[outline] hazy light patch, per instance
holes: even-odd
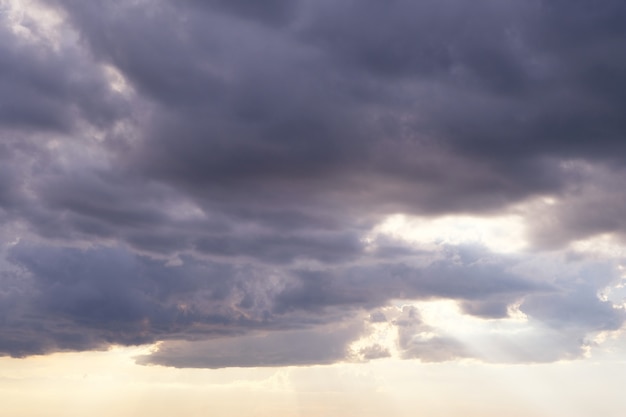
[[[569,247],[572,251],[584,254],[602,258],[617,259],[626,257],[626,246],[613,234],[609,233],[605,233],[570,243]]]
[[[570,244],[568,249],[573,253],[585,258],[590,258],[599,260],[612,261],[616,262],[622,260],[626,260],[626,247],[615,234],[603,233],[586,239],[574,241]],[[614,308],[622,309],[626,308],[626,267],[623,263],[615,266],[619,274],[619,279],[608,286],[599,290],[597,296],[603,301],[608,301],[612,303]]]
[[[0,0],[0,19],[6,21],[7,25],[14,33],[19,34],[19,32],[25,30],[23,27],[23,22],[26,8],[21,0]]]
[[[568,364],[547,364],[527,366],[491,365],[475,363],[462,363],[426,364],[391,362],[385,364],[374,362],[371,366],[382,371],[383,365],[388,373],[394,372],[393,389],[389,394],[398,408],[403,411],[399,415],[403,416],[416,415],[425,415],[432,417],[464,416],[469,417],[493,417],[497,416],[518,417],[536,416],[541,417],[557,416],[580,417],[595,415],[617,417],[622,415],[620,410],[626,402],[620,392],[620,385],[624,380],[623,365],[617,365],[613,372],[610,364],[596,365],[582,361]],[[598,381],[602,381],[603,389],[596,392]]]
[[[172,387],[188,388],[192,387],[201,388],[244,388],[258,390],[292,390],[289,381],[289,368],[231,368],[215,370],[196,368],[187,368],[183,369],[159,366],[136,365],[136,358],[153,353],[158,349],[159,342],[151,345],[133,346],[114,346],[105,351],[70,352],[28,357],[23,359],[0,357],[0,384],[9,381],[25,384],[34,384],[45,383],[50,378],[56,379],[59,385],[79,383],[87,385],[96,382],[100,385],[111,385],[111,390],[116,386],[130,385],[153,386],[160,385]]]
[[[525,249],[528,244],[525,234],[524,218],[519,215],[508,215],[489,217],[483,217],[463,215],[433,218],[409,216],[402,214],[397,214],[388,217],[373,229],[366,242],[375,242],[375,237],[379,235],[387,236],[423,246],[430,247],[445,244],[457,245],[462,244],[476,244],[483,245],[493,251],[503,253],[517,252]]]
[[[557,204],[558,204],[558,200],[554,197],[548,196],[544,197],[543,196],[540,200],[542,203],[548,206],[553,206]]]
[[[528,317],[519,310],[519,305],[509,306],[510,316],[505,318],[495,319],[484,319],[463,313],[457,303],[452,300],[438,300],[432,301],[405,302],[395,307],[398,313],[407,308],[414,308],[419,311],[420,325],[415,327],[415,333],[411,338],[423,344],[431,340],[446,340],[451,341],[463,347],[464,354],[461,358],[491,363],[518,363],[533,362],[541,359],[540,354],[543,348],[540,344],[545,342],[549,343],[554,336],[552,332],[541,323]],[[428,362],[429,358],[425,356],[424,360]]]
[[[613,341],[618,341],[623,334],[623,330],[604,331],[600,332],[593,337],[592,341],[594,345],[599,345],[603,344],[610,345],[605,348],[606,353],[610,353],[614,349],[611,345]]]
[[[620,273],[620,279],[616,282],[606,287],[599,291],[597,295],[599,299],[603,301],[607,301],[612,303],[613,308],[618,309],[626,310],[626,268],[622,265],[618,265],[618,269]]]
[[[157,366],[137,366],[132,361],[133,355],[151,346],[134,348],[118,347],[105,352],[68,353],[22,359],[0,358],[0,397],[3,401],[3,412],[13,417],[81,417],[87,415],[95,417],[148,415],[153,417],[222,415],[264,417],[354,415],[369,417],[387,416],[406,417],[418,415],[441,417],[460,415],[471,417],[493,417],[505,415],[509,417],[552,416],[586,417],[590,415],[621,417],[626,403],[622,388],[626,380],[625,364],[618,362],[593,362],[586,361],[526,366],[490,365],[474,362],[425,363],[387,358],[367,363],[341,364],[325,366],[276,368],[180,369]],[[597,390],[598,381],[602,381],[603,390]],[[593,401],[589,400],[589,392],[593,392]]]
[[[30,31],[24,24],[24,20],[27,8],[26,2],[19,0],[2,0],[0,3],[0,19],[6,22],[7,26],[14,34],[26,37],[30,35]]]
[[[134,363],[133,356],[151,351],[155,346],[117,347],[108,351],[96,352],[64,353],[20,359],[0,358],[0,397],[4,414],[14,417],[36,417],[44,415],[54,417],[108,416],[131,417],[142,415],[161,417],[176,415],[201,416],[212,414],[240,416],[256,415],[263,416],[281,415],[281,410],[296,410],[293,389],[290,379],[291,369],[230,369],[217,371],[201,369],[179,369],[154,366],[140,366]]]
[[[54,49],[58,49],[63,41],[63,37],[61,27],[63,20],[62,16],[54,9],[43,5],[39,2],[34,0],[2,0],[0,3],[0,20],[6,20],[11,31],[15,34],[26,40],[33,42],[45,42]]]
[[[452,300],[438,300],[434,301],[422,301],[410,304],[419,310],[425,323],[450,335],[464,339],[471,338],[479,334],[500,333],[516,333],[528,329],[528,319],[526,315],[514,307],[511,309],[517,312],[516,316],[498,319],[484,319],[463,313],[459,307],[457,302]]]
[[[126,96],[131,96],[134,92],[134,91],[131,85],[124,76],[117,68],[113,66],[108,64],[104,64],[103,67],[109,83],[110,88],[117,92]]]
[[[198,205],[192,201],[180,198],[182,199],[172,199],[164,203],[164,207],[163,209],[168,216],[174,220],[183,222],[186,221],[198,221],[205,220],[207,216],[204,210]]]

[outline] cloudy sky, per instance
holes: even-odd
[[[0,0],[0,398],[12,416],[203,416],[210,412],[235,416],[449,416],[621,416],[626,403],[620,391],[626,381],[626,245],[626,2],[613,0],[143,0]]]

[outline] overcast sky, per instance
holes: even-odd
[[[138,378],[150,379],[148,372],[214,372],[237,379],[246,368],[259,380],[276,382],[289,371],[291,382],[325,380],[325,373],[389,372],[398,415],[415,407],[400,394],[428,381],[410,378],[407,369],[428,369],[442,395],[462,393],[473,382],[457,379],[461,368],[482,378],[518,379],[522,368],[551,370],[555,382],[568,379],[555,368],[602,382],[611,366],[626,360],[621,332],[626,318],[623,265],[626,258],[626,2],[615,0],[108,0],[0,0],[0,355],[7,366],[0,388],[25,371],[29,378],[54,378],[62,372],[51,365],[49,374],[27,374],[34,360],[67,361],[66,369],[88,360],[113,361],[108,355],[127,355]],[[282,403],[263,410],[310,417],[356,410],[349,401],[361,388],[379,393],[375,380],[365,389],[355,377],[327,389],[335,408],[318,409],[309,401],[295,411]],[[547,414],[590,415],[585,408],[544,410]],[[482,415],[512,414],[504,405],[478,409]],[[26,411],[16,402],[14,416],[34,416],[41,411]],[[431,405],[431,416],[455,411]],[[137,391],[133,410],[148,411],[143,406]],[[229,385],[233,399],[246,390]],[[41,386],[30,385],[21,392],[41,391]],[[602,413],[616,417],[623,406]],[[616,399],[603,390],[607,405]],[[472,405],[468,393],[458,401]],[[525,415],[544,415],[527,408]]]

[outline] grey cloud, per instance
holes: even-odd
[[[603,301],[598,298],[596,288],[584,284],[573,288],[569,288],[559,294],[549,297],[537,295],[530,297],[519,308],[524,312],[555,328],[566,330],[572,326],[589,332],[596,331],[617,330],[621,327],[626,317],[623,310],[614,307],[610,301]]]
[[[0,221],[18,230],[23,242],[12,249],[2,280],[10,288],[0,307],[7,312],[0,351],[14,355],[164,340],[185,340],[217,335],[327,325],[398,298],[458,300],[464,312],[493,320],[505,317],[511,304],[523,299],[522,310],[551,329],[568,326],[567,345],[550,332],[546,361],[559,357],[559,346],[574,358],[586,333],[620,327],[624,317],[594,295],[604,285],[582,275],[585,285],[537,280],[515,272],[515,260],[467,248],[451,248],[447,254],[425,252],[391,240],[370,252],[361,239],[387,214],[400,212],[434,216],[451,213],[493,214],[532,197],[550,193],[563,201],[530,221],[534,250],[560,247],[575,239],[601,233],[623,234],[621,189],[624,122],[623,6],[617,1],[604,2],[547,0],[527,2],[393,1],[270,1],[260,6],[252,1],[108,1],[45,0],[62,17],[56,45],[33,18],[25,22],[36,36],[27,39],[14,33],[5,19],[0,24]],[[464,355],[462,347],[444,337],[433,341],[403,341],[407,356],[441,360]],[[335,350],[301,355],[303,362],[334,361],[342,355]],[[108,67],[119,72],[130,88],[120,93],[110,85]],[[260,355],[258,359],[280,364],[300,360],[283,349],[280,356]],[[336,348],[347,340],[331,337]],[[236,364],[236,354],[222,363]],[[235,338],[222,346],[235,347]]]
[[[242,18],[260,22],[264,24],[281,26],[292,20],[295,16],[299,2],[291,0],[271,0],[260,3],[253,0],[211,0],[207,1],[189,0],[189,3],[195,4],[199,7],[210,7]]]
[[[172,19],[172,4],[156,2],[162,6],[147,19],[137,6],[127,6],[128,18],[120,20],[108,6],[100,10],[88,5],[76,5],[69,10],[77,25],[97,54],[120,69],[143,92],[165,106],[156,111],[153,126],[146,132],[147,138],[137,149],[133,164],[147,170],[147,174],[183,186],[196,185],[210,195],[229,200],[240,194],[254,193],[259,203],[280,193],[283,204],[291,204],[283,196],[287,194],[299,200],[328,204],[333,188],[345,195],[344,202],[378,205],[384,199],[397,208],[431,210],[480,209],[520,198],[533,192],[557,189],[560,184],[549,167],[532,161],[521,161],[516,164],[481,164],[483,172],[470,160],[443,153],[439,157],[450,164],[447,169],[426,162],[431,158],[412,159],[404,156],[435,151],[440,145],[424,144],[421,138],[431,127],[404,121],[426,111],[438,111],[437,101],[431,101],[433,109],[425,109],[411,96],[427,94],[430,88],[418,77],[418,87],[405,90],[395,83],[384,83],[357,75],[311,48],[306,39],[299,41],[287,29],[277,34],[267,34],[263,28],[238,23],[233,27],[218,21],[210,27],[184,9],[177,9],[180,20]],[[155,55],[152,48],[146,48],[139,35],[166,37],[157,43],[168,53]],[[392,25],[389,18],[389,28],[401,39],[416,39],[407,26]],[[393,6],[393,16],[401,16],[406,9],[415,7],[401,2]],[[354,188],[370,188],[370,198],[363,202]],[[365,34],[372,25],[341,25]],[[454,8],[449,6],[441,12],[442,26]],[[357,11],[356,16],[377,14],[366,7]],[[348,47],[358,48],[361,41],[347,38]],[[428,20],[428,7],[413,11]],[[455,136],[457,132],[444,132],[443,142]],[[356,4],[348,2],[342,7],[352,11]],[[375,97],[366,100],[367,90],[375,91]],[[455,107],[442,102],[454,117]],[[231,46],[235,29],[239,43]],[[111,54],[111,44],[118,45],[115,56]],[[264,57],[258,53],[259,47],[268,52]],[[537,175],[528,177],[528,166]],[[308,13],[323,13],[314,7]],[[417,198],[408,198],[411,192],[419,194]],[[314,27],[309,31],[328,33]],[[186,60],[190,65],[174,64]],[[171,58],[161,63],[164,54]],[[519,169],[507,173],[513,165]],[[476,120],[485,119],[478,112]],[[479,112],[482,106],[471,106]],[[453,164],[458,170],[448,171]],[[399,192],[388,194],[395,187]]]
[[[257,213],[252,222],[246,219],[251,215],[244,212],[226,212],[188,200],[175,190],[137,180],[133,181],[120,174],[104,171],[82,173],[73,177],[70,172],[57,172],[38,178],[36,201],[31,201],[28,209],[22,211],[22,216],[27,218],[39,234],[68,239],[121,239],[137,249],[158,254],[192,251],[218,257],[246,257],[270,263],[289,263],[297,259],[310,259],[333,263],[358,257],[364,251],[358,230],[336,230],[325,224],[323,219],[318,219],[295,212]],[[189,218],[178,216],[177,201],[183,201],[195,210]]]
[[[243,265],[239,267],[227,264],[193,262],[189,259],[181,266],[165,266],[164,262],[138,256],[130,252],[114,248],[66,249],[19,244],[11,249],[9,260],[17,269],[12,275],[5,271],[4,282],[28,282],[29,286],[12,294],[19,306],[3,324],[6,340],[39,340],[42,345],[32,344],[31,349],[13,350],[10,343],[2,346],[2,352],[14,355],[41,353],[61,349],[81,350],[102,347],[110,343],[133,344],[147,343],[176,336],[183,337],[187,330],[194,324],[201,335],[203,325],[207,333],[229,333],[261,325],[268,313],[272,285],[280,287],[280,281],[265,274],[257,276]]]
[[[348,344],[356,339],[363,330],[358,323],[338,324],[298,331],[292,330],[262,334],[253,334],[232,338],[222,338],[197,342],[167,342],[161,345],[157,352],[139,358],[139,363],[191,368],[195,367],[204,368],[281,366],[329,364],[349,359]]]
[[[277,295],[275,310],[281,312],[296,309],[319,309],[325,306],[354,306],[363,305],[373,307],[383,305],[390,299],[416,299],[449,298],[467,301],[467,306],[488,303],[496,303],[499,310],[490,312],[496,317],[506,316],[506,306],[516,301],[525,294],[549,292],[554,291],[550,285],[530,281],[509,271],[514,264],[490,258],[488,254],[483,253],[477,259],[470,258],[460,262],[457,257],[459,252],[468,251],[464,247],[457,251],[452,248],[445,258],[420,266],[400,262],[396,263],[381,262],[374,265],[342,267],[325,270],[294,270],[297,280],[290,282],[282,293]],[[485,311],[468,309],[468,312],[485,315]]]
[[[259,257],[268,262],[287,263],[297,258],[306,259],[312,259],[328,263],[343,261],[356,257],[361,254],[363,245],[356,236],[337,236],[337,233],[330,233],[322,234],[318,237],[312,232],[300,235],[282,235],[275,233],[250,237],[238,237],[230,235],[219,235],[208,238],[202,238],[196,242],[195,248],[201,252],[219,255],[233,255]]]
[[[109,87],[102,68],[85,59],[84,52],[62,38],[60,47],[55,48],[52,41],[37,32],[37,25],[27,21],[21,23],[33,31],[29,36],[19,36],[8,28],[4,16],[0,15],[0,56],[0,66],[2,70],[0,81],[0,94],[3,98],[0,102],[0,123],[3,129],[16,129],[52,131],[65,131],[73,129],[77,120],[85,121],[99,127],[103,127],[122,117],[124,111],[128,111],[125,100]]]
[[[374,311],[370,316],[370,321],[373,323],[382,323],[387,322],[387,318],[383,312],[379,311]]]
[[[530,236],[534,242],[535,246],[542,248],[556,248],[564,246],[573,241],[580,240],[604,234],[614,235],[617,239],[623,240],[626,235],[626,226],[620,214],[626,209],[626,196],[618,191],[626,178],[623,168],[614,166],[602,167],[592,166],[581,161],[573,161],[569,163],[580,170],[580,176],[584,178],[584,183],[569,186],[563,194],[560,200],[539,210],[537,220],[531,223]]]
[[[319,1],[320,9],[304,32],[305,38],[328,49],[335,59],[357,71],[364,70],[376,76],[412,78],[416,77],[453,78],[456,70],[495,87],[501,85],[507,93],[521,83],[524,65],[513,46],[514,39],[508,33],[529,14],[529,6],[509,1],[496,4],[484,1],[467,4],[456,1],[395,1],[391,3],[372,1],[346,1],[339,4]]]
[[[368,267],[336,267],[332,270],[315,273],[297,269],[275,268],[252,263],[205,260],[182,256],[179,265],[168,266],[164,260],[152,259],[118,247],[64,248],[18,243],[10,248],[4,277],[6,288],[19,288],[2,306],[9,309],[11,298],[19,305],[4,325],[7,343],[2,349],[4,353],[17,356],[63,349],[90,349],[102,347],[109,343],[134,344],[166,340],[193,340],[208,336],[244,334],[262,329],[280,336],[283,332],[329,324],[352,317],[362,311],[385,305],[393,298],[429,299],[438,297],[477,301],[497,297],[504,303],[525,294],[546,292],[546,288],[506,273],[497,267],[489,273],[489,268],[473,271],[470,265],[445,266],[441,261],[424,267],[384,264]],[[385,320],[384,315],[373,313],[373,321]],[[21,340],[26,345],[17,349],[11,346]],[[45,331],[39,331],[42,320],[46,322]]]
[[[236,181],[228,187],[248,191],[250,182],[267,193],[279,178],[298,176],[298,181],[286,189],[324,192],[308,179],[329,175],[337,180],[367,172],[374,187],[388,174],[397,185],[417,180],[423,186],[416,189],[427,198],[406,201],[399,193],[393,198],[423,209],[439,211],[468,207],[466,198],[476,194],[486,201],[479,209],[510,202],[537,192],[559,191],[565,179],[553,165],[559,157],[613,155],[622,126],[605,114],[611,97],[594,88],[592,98],[582,82],[591,70],[578,75],[570,70],[588,65],[611,68],[618,63],[607,53],[586,61],[564,46],[575,40],[575,33],[567,29],[568,19],[556,22],[557,11],[575,16],[581,6],[561,10],[561,3],[541,2],[524,4],[481,2],[464,6],[456,2],[398,2],[388,5],[346,1],[309,7],[301,37],[286,28],[276,33],[240,22],[228,28],[209,12],[198,17],[167,2],[154,2],[160,6],[149,18],[141,13],[142,4],[124,7],[128,17],[121,19],[113,6],[99,8],[83,4],[68,8],[77,26],[98,54],[121,69],[140,89],[166,106],[156,133],[141,148],[140,157],[152,174],[181,183],[197,182],[215,188],[215,181]],[[419,144],[425,140],[451,146],[468,170],[449,172],[447,179],[442,171],[415,162],[398,171],[403,155],[433,150]],[[420,206],[420,200],[431,200],[427,185],[431,175],[437,176],[437,189],[450,190],[436,207]],[[594,16],[598,25],[622,10],[613,3]],[[565,38],[557,45],[539,43],[536,33],[556,33]],[[590,44],[620,34],[587,31]],[[142,39],[156,40],[167,54],[155,54]],[[381,137],[389,138],[391,152],[380,157]],[[404,81],[375,78],[399,71]],[[477,176],[473,159],[480,162],[485,175]],[[593,133],[593,126],[603,126],[603,140]],[[362,68],[372,68],[372,75],[359,75]],[[201,18],[216,23],[208,29]],[[345,58],[355,60],[350,66],[340,61]],[[234,31],[240,44],[231,44]],[[268,53],[264,57],[258,54],[259,47]],[[593,145],[602,140],[601,149]]]
[[[485,318],[502,318],[507,317],[509,313],[508,308],[511,303],[511,300],[501,299],[494,299],[496,300],[464,301],[461,305],[462,310],[467,313],[475,316],[479,316]]]
[[[208,261],[183,257],[179,266],[167,266],[165,261],[147,258],[119,248],[61,249],[20,243],[11,248],[7,264],[3,265],[1,307],[5,311],[0,348],[3,353],[18,356],[62,350],[100,349],[111,343],[134,344],[165,341],[156,356],[143,358],[141,362],[183,367],[267,366],[325,363],[351,359],[354,354],[346,351],[346,346],[365,333],[366,318],[360,313],[371,310],[370,323],[389,322],[398,327],[398,343],[402,357],[431,361],[442,361],[470,357],[490,362],[541,362],[582,356],[587,336],[602,331],[619,329],[623,322],[623,312],[597,297],[596,293],[616,279],[609,266],[600,264],[592,270],[580,269],[552,285],[538,284],[507,272],[514,264],[489,265],[484,252],[474,251],[460,264],[457,254],[449,250],[450,258],[424,266],[388,265],[342,269],[334,266],[333,274],[269,268],[258,265]],[[520,310],[528,315],[534,330],[517,335],[497,334],[487,339],[490,349],[479,351],[423,322],[417,309],[406,307],[399,317],[391,318],[374,307],[387,305],[391,299],[458,299],[468,313],[498,319],[506,315],[499,308],[518,301],[524,297]],[[389,352],[383,347],[369,346],[356,353],[361,359],[370,360],[388,356]]]

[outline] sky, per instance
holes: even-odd
[[[451,417],[622,416],[626,403],[621,389],[626,381],[626,190],[626,2],[613,0],[149,0],[0,0],[0,400],[11,417],[224,415],[326,417],[341,415]]]

